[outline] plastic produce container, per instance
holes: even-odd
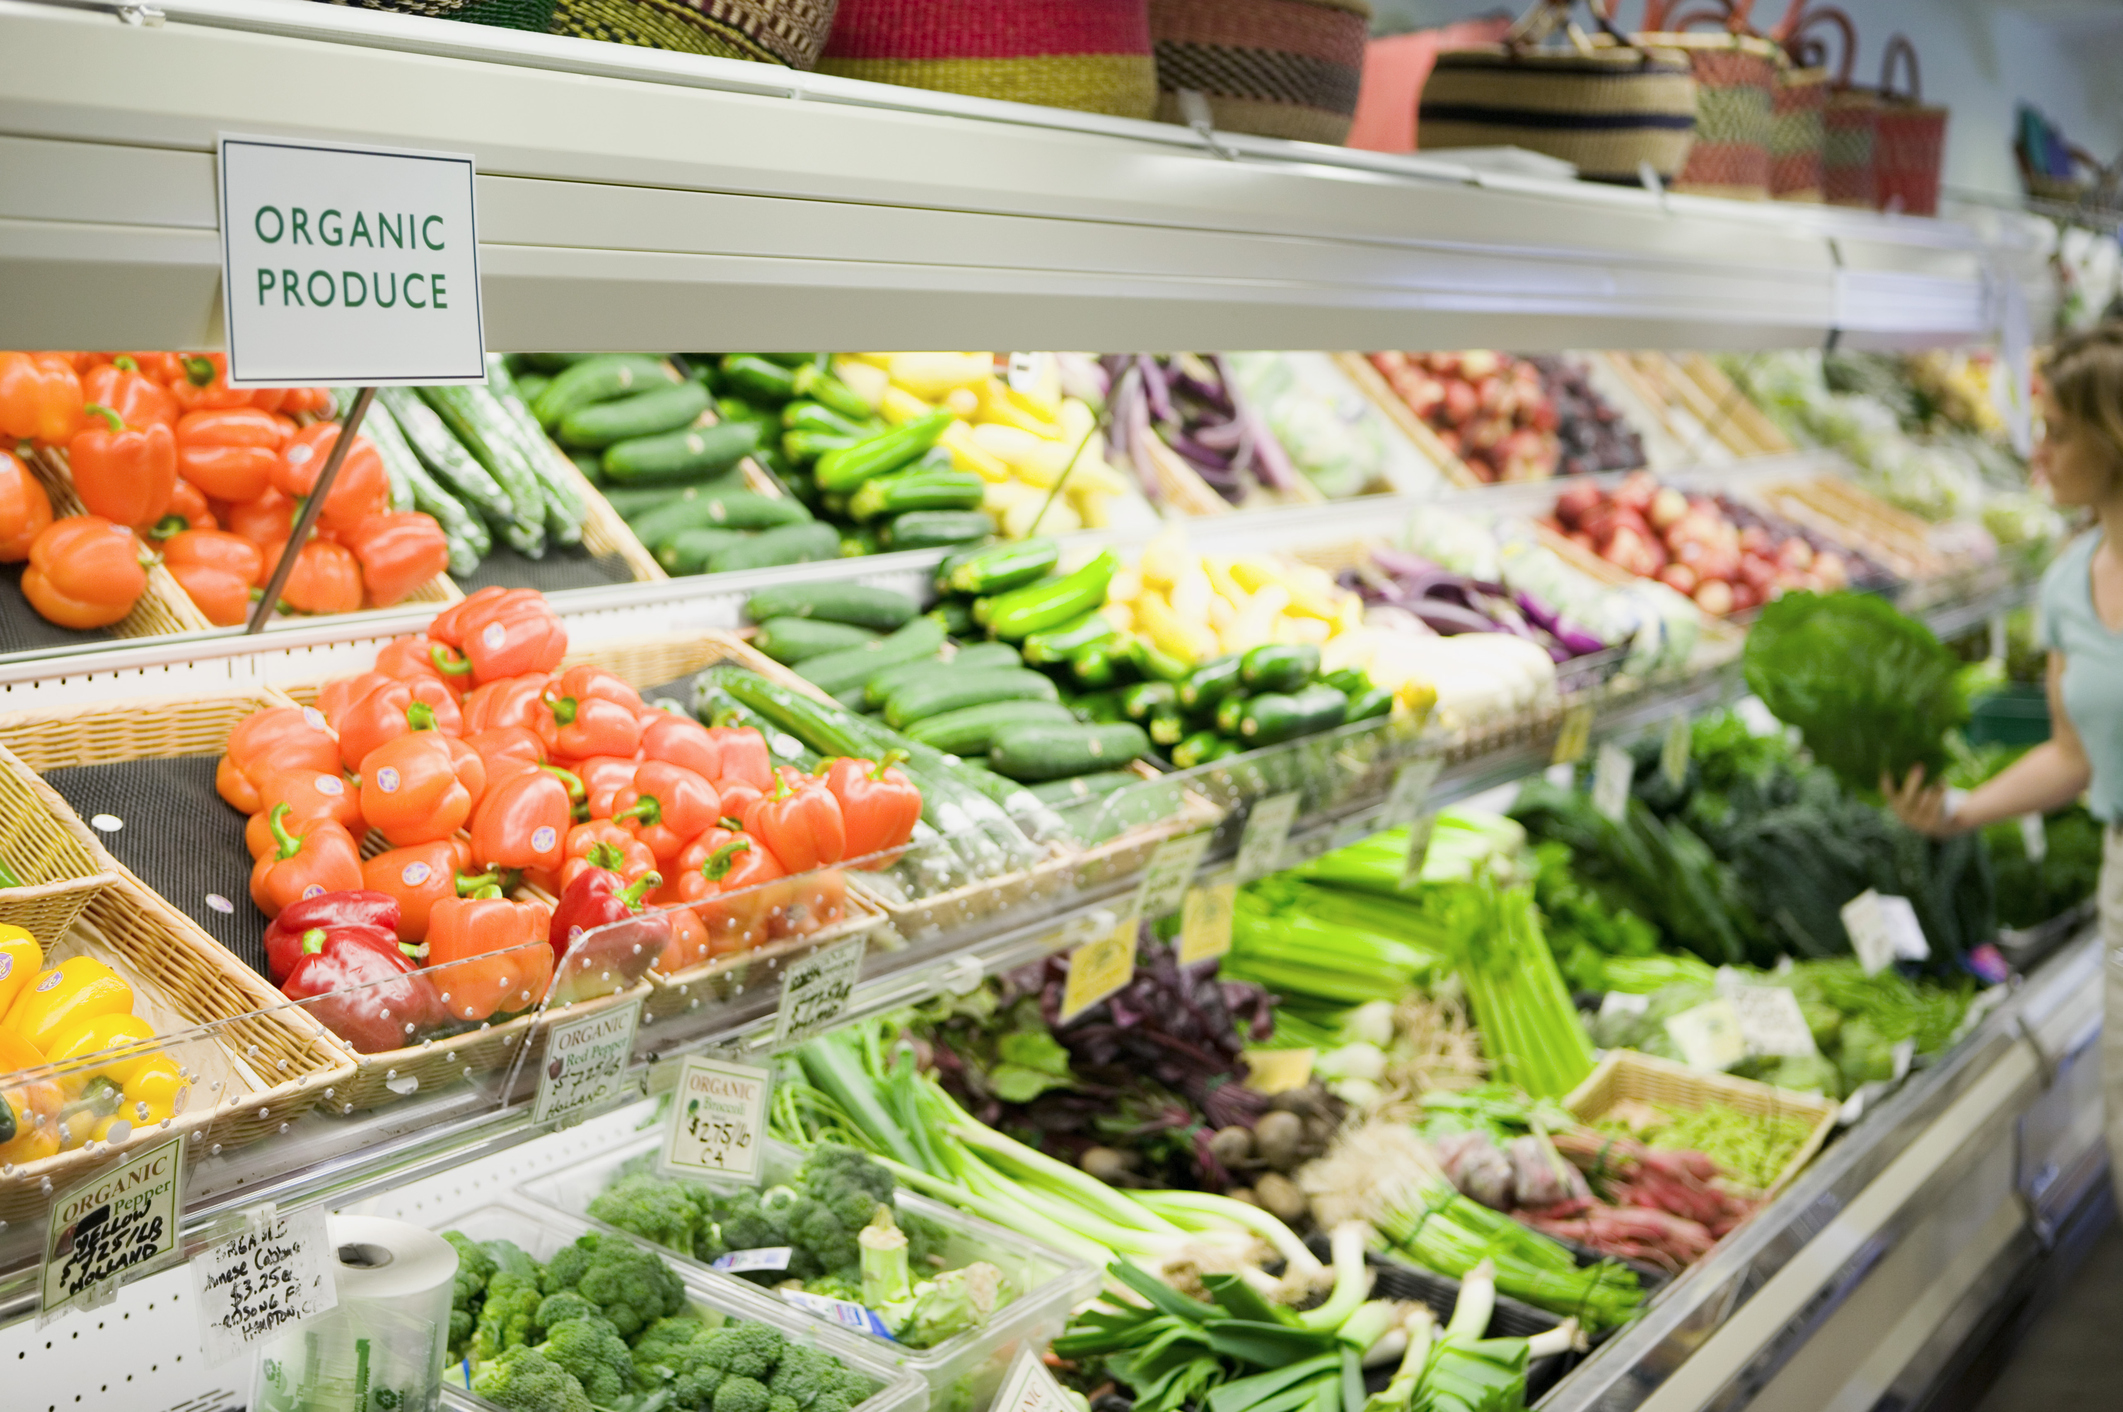
[[[877,1357],[883,1357],[919,1376],[928,1386],[930,1412],[986,1412],[1021,1345],[1042,1349],[1062,1332],[1072,1308],[1097,1292],[1099,1273],[1086,1264],[989,1223],[901,1189],[894,1194],[896,1210],[929,1218],[948,1233],[943,1252],[947,1270],[985,1259],[1000,1270],[1016,1293],[985,1326],[926,1349],[914,1349],[865,1333],[850,1333]],[[519,1189],[526,1198],[587,1222],[587,1205],[617,1177],[626,1163],[657,1150],[662,1136],[652,1132],[589,1161],[540,1178]],[[719,1272],[676,1252],[668,1252],[689,1277],[742,1287],[742,1293],[776,1304],[791,1317],[838,1329],[828,1318],[803,1311],[734,1276]],[[769,1185],[787,1181],[802,1164],[804,1153],[790,1144],[769,1142],[764,1162],[764,1181]]]
[[[772,1326],[793,1343],[812,1347],[881,1382],[882,1386],[854,1412],[924,1412],[929,1404],[928,1388],[921,1378],[900,1367],[872,1341],[841,1330],[824,1321],[807,1316],[781,1301],[674,1255],[669,1262],[686,1287],[689,1305],[710,1324],[722,1319],[740,1319]],[[667,1254],[662,1248],[559,1211],[496,1204],[476,1209],[455,1220],[437,1223],[436,1231],[455,1230],[476,1241],[508,1239],[541,1262],[548,1262],[560,1249],[594,1229]],[[462,1365],[445,1369],[445,1403],[454,1407],[504,1412],[493,1403],[456,1385]]]

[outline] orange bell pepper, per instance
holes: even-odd
[[[0,449],[0,562],[20,562],[28,557],[32,543],[53,521],[50,499],[42,484],[22,461],[9,452]]]
[[[749,807],[744,816],[745,832],[762,840],[789,872],[802,873],[839,861],[846,853],[847,833],[840,801],[822,780],[790,771],[781,773],[773,792],[762,796]]]
[[[438,523],[430,515],[417,511],[371,514],[339,532],[341,541],[353,552],[360,565],[362,579],[370,602],[378,607],[394,605],[448,569],[449,545]]]
[[[188,411],[175,427],[179,473],[214,500],[235,503],[255,502],[273,487],[275,471],[283,465],[282,452],[288,441],[289,424],[265,411],[247,405]]]
[[[166,511],[176,483],[176,443],[170,428],[157,422],[140,427],[128,425],[114,409],[93,403],[86,410],[90,424],[68,442],[69,461],[77,493],[88,512],[143,532],[157,523]]]
[[[395,929],[401,943],[417,944],[426,938],[433,905],[495,882],[494,877],[466,877],[470,866],[470,849],[462,839],[449,838],[388,850],[363,861],[364,888],[391,896],[399,905],[399,918]]]
[[[64,445],[81,426],[84,402],[81,382],[70,360],[62,353],[0,352],[0,431],[14,441],[35,440],[47,445]]]
[[[360,890],[362,883],[361,859],[354,838],[344,827],[329,819],[315,821],[299,836],[285,827],[292,806],[281,802],[266,815],[276,848],[255,861],[250,887],[253,902],[271,919],[290,903],[327,892]]]
[[[290,539],[296,514],[294,502],[274,491],[270,490],[255,500],[226,505],[222,517],[223,528],[254,544],[260,549],[264,562],[261,574],[261,582],[270,574],[282,548]]]
[[[230,388],[226,381],[226,355],[221,353],[179,355],[179,365],[183,376],[169,379],[168,387],[184,411],[248,408],[255,404],[250,390]]]
[[[646,846],[623,827],[608,820],[592,820],[574,826],[568,831],[563,850],[564,856],[556,880],[559,890],[563,890],[583,872],[593,867],[613,872],[630,885],[656,868],[656,861]]]
[[[470,663],[453,649],[426,636],[409,636],[394,639],[378,651],[374,670],[380,674],[408,681],[429,677],[442,682],[460,701],[470,685]]]
[[[306,770],[316,773],[337,773],[341,765],[337,739],[329,730],[324,715],[315,708],[273,707],[252,713],[230,731],[226,752],[217,770],[216,789],[225,802],[247,815],[265,807],[259,790],[273,773],[290,770]]]
[[[73,630],[106,627],[125,618],[148,586],[140,550],[131,529],[96,516],[70,516],[48,525],[32,542],[22,581],[22,591],[36,612],[50,621]]]
[[[47,1073],[32,1074],[45,1068],[44,1056],[29,1042],[13,1032],[0,1027],[0,1094],[11,1117],[10,1130],[0,1134],[0,1164],[20,1166],[59,1152],[59,1114],[65,1098],[59,1084]]]
[[[673,859],[721,817],[719,797],[713,785],[682,767],[659,761],[647,761],[637,766],[631,783],[614,794],[612,818],[633,832],[662,863]]]
[[[158,423],[173,431],[181,413],[176,399],[163,384],[146,375],[133,357],[121,353],[114,362],[97,367],[83,376],[83,392],[86,402],[110,408],[129,426],[144,427]]]
[[[472,677],[476,684],[532,673],[549,673],[556,670],[566,650],[566,631],[540,594],[533,589],[483,588],[435,617],[428,635],[462,651],[472,661]]]
[[[141,351],[135,350],[113,355],[113,361],[128,359],[135,365],[141,374],[166,390],[186,377],[185,354],[168,351]]]
[[[326,498],[318,523],[334,531],[348,529],[364,519],[388,508],[389,482],[379,453],[367,438],[356,435]],[[301,498],[310,495],[337,442],[341,428],[338,423],[324,422],[301,429],[283,449],[271,472],[272,486],[286,496]]]
[[[536,723],[553,756],[567,761],[601,756],[629,756],[640,748],[642,737],[642,701],[637,691],[608,670],[593,666],[576,666],[556,677],[542,699],[545,710]]]
[[[584,783],[588,818],[609,821],[617,807],[615,801],[619,791],[632,787],[635,771],[642,762],[631,757],[599,756],[573,763],[572,769]]]
[[[180,475],[173,486],[170,503],[163,519],[152,531],[154,537],[165,539],[184,530],[216,530],[221,528],[204,493]]]
[[[315,706],[335,732],[346,711],[373,690],[390,683],[393,678],[372,669],[352,677],[334,679],[325,683],[318,693]]]
[[[258,788],[261,806],[246,825],[245,842],[254,861],[277,848],[278,840],[270,821],[278,805],[288,804],[290,812],[283,817],[283,827],[299,835],[315,822],[327,820],[337,823],[357,839],[366,833],[366,824],[360,813],[358,792],[341,774],[303,769],[272,771]]]
[[[713,958],[714,954],[708,932],[697,915],[688,908],[670,908],[662,913],[670,925],[672,934],[656,964],[656,968],[667,975],[701,964]]]
[[[321,614],[358,611],[362,605],[362,585],[358,561],[350,550],[330,540],[317,538],[302,546],[293,569],[287,577],[282,596],[287,605],[299,612]]]
[[[461,735],[462,725],[459,707],[439,681],[409,683],[380,677],[373,688],[341,710],[333,721],[340,735],[341,759],[349,771],[365,771],[364,760],[378,746],[417,730],[437,730],[449,735]]]
[[[444,733],[443,738],[449,750],[460,782],[468,792],[472,808],[476,810],[482,801],[488,789],[488,781],[485,761],[478,751],[459,736]]]
[[[361,806],[364,818],[395,847],[446,838],[467,820],[471,807],[471,793],[458,776],[455,761],[446,739],[435,731],[415,731],[374,748],[362,764]]]
[[[544,672],[531,672],[519,676],[491,680],[474,688],[464,697],[463,714],[467,733],[476,733],[502,726],[513,726],[533,730],[545,741],[547,734],[538,728],[551,719],[542,697],[551,688],[553,679]]]
[[[550,872],[559,869],[565,857],[565,843],[572,824],[571,792],[580,794],[581,784],[573,775],[550,765],[494,785],[473,816],[470,833],[474,863],[489,868],[534,869]]]
[[[462,742],[478,756],[483,767],[483,786],[490,789],[510,778],[535,771],[547,761],[543,743],[534,731],[522,726],[499,726],[468,734]]]
[[[529,1009],[543,999],[552,976],[553,958],[546,937],[550,914],[542,905],[503,898],[498,887],[486,886],[467,897],[439,900],[430,911],[427,939],[429,976],[452,1015],[467,1022]]]
[[[262,573],[263,557],[258,547],[239,536],[216,530],[186,530],[173,534],[163,546],[163,563],[194,603],[216,626],[229,626],[246,621],[252,602],[251,593]]]
[[[717,825],[702,832],[677,856],[671,881],[655,896],[658,904],[687,906],[697,915],[706,930],[710,953],[717,956],[750,950],[770,937],[773,913],[783,905],[783,889],[776,884],[786,875],[781,863],[755,837]]]

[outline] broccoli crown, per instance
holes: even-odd
[[[668,1248],[691,1253],[702,1218],[702,1209],[694,1195],[694,1184],[643,1174],[622,1177],[588,1203],[589,1216]]]
[[[854,1232],[873,1219],[877,1205],[893,1201],[895,1182],[889,1171],[862,1152],[837,1143],[823,1143],[815,1148],[798,1173],[797,1184],[801,1193],[829,1207],[847,1230]]]
[[[631,1356],[638,1371],[661,1364],[667,1366],[693,1344],[709,1337],[711,1332],[694,1318],[683,1316],[662,1318],[642,1332],[633,1344]]]
[[[780,1395],[771,1395],[767,1407],[767,1412],[803,1412],[799,1404],[791,1398]]]
[[[845,1277],[859,1274],[860,1251],[856,1238],[863,1225],[848,1226],[837,1213],[834,1206],[808,1196],[800,1196],[791,1207],[788,1225],[789,1239],[793,1246],[808,1252],[818,1265],[818,1274]],[[790,1273],[806,1279],[808,1272],[799,1272],[792,1260]],[[873,1214],[877,1204],[859,1192]]]
[[[687,1317],[661,1320],[644,1333],[633,1349],[636,1388],[647,1394],[667,1387],[672,1405],[681,1412],[695,1412],[708,1404],[725,1375],[713,1354],[717,1336],[700,1323]]]
[[[526,1275],[503,1269],[489,1283],[473,1335],[472,1357],[482,1363],[498,1358],[503,1352],[530,1344],[538,1310],[542,1299],[536,1275]]]
[[[493,1258],[479,1245],[455,1230],[444,1233],[444,1237],[458,1253],[458,1267],[453,1282],[449,1345],[452,1354],[461,1354],[476,1327],[478,1313],[489,1281],[497,1268]]]
[[[918,1280],[940,1268],[943,1263],[943,1251],[950,1239],[948,1231],[934,1219],[917,1212],[895,1212],[897,1223],[908,1241],[908,1258],[913,1277]]]
[[[660,1318],[678,1313],[685,1305],[684,1287],[678,1276],[660,1257],[625,1240],[592,1233],[583,1236],[557,1254],[549,1267],[542,1287],[548,1295],[572,1290],[596,1306],[623,1338],[632,1338]]]
[[[605,1319],[593,1315],[568,1319],[551,1328],[546,1341],[536,1349],[576,1379],[592,1403],[608,1407],[628,1391],[633,1379],[634,1366],[628,1347]]]
[[[839,1389],[842,1367],[834,1358],[813,1348],[800,1345],[786,1346],[768,1384],[770,1393],[793,1401],[799,1409],[810,1408],[821,1395]]]
[[[491,1283],[492,1273],[504,1272],[538,1279],[542,1267],[535,1259],[508,1239],[498,1239],[481,1243],[481,1248],[496,1268],[488,1277]]]
[[[470,1383],[474,1392],[510,1412],[592,1412],[591,1401],[576,1378],[532,1346],[515,1346],[491,1361],[482,1362]]]
[[[763,1204],[759,1192],[744,1190],[716,1199],[714,1206],[715,1239],[728,1251],[777,1246],[789,1243],[785,1213],[770,1212]]]
[[[842,1389],[822,1391],[806,1412],[850,1412],[860,1399],[852,1397]]]
[[[783,1355],[786,1345],[782,1335],[766,1325],[740,1321],[727,1327],[715,1336],[717,1362],[735,1378],[765,1379]],[[764,1412],[762,1407],[751,1412]]]
[[[557,1294],[544,1296],[537,1308],[534,1321],[538,1328],[549,1330],[568,1320],[589,1317],[602,1317],[599,1307],[573,1291],[563,1291]]]
[[[712,1412],[767,1412],[770,1396],[766,1386],[753,1377],[733,1375],[727,1378],[717,1387],[712,1400]]]

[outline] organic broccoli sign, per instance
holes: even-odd
[[[219,147],[224,304],[232,385],[338,384],[359,385],[483,382],[485,377],[474,205],[474,168],[471,156],[224,135]]]

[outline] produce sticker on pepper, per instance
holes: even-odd
[[[865,953],[867,937],[859,935],[820,950],[786,968],[773,1042],[776,1049],[804,1042],[834,1025],[846,1010],[857,983]]]
[[[684,1057],[672,1098],[662,1157],[663,1166],[672,1173],[712,1180],[756,1185],[760,1177],[772,1076],[766,1069],[699,1055]]]
[[[635,1084],[627,1072],[642,1004],[639,998],[620,1006],[554,1025],[549,1032],[533,1114],[535,1124],[574,1122],[634,1091]]]
[[[181,1200],[184,1136],[179,1136],[141,1152],[119,1165],[60,1194],[50,1208],[40,1307],[47,1315],[119,1277],[142,1273],[176,1249]]]
[[[336,1307],[336,1286],[323,1207],[311,1207],[289,1214],[276,1214],[271,1220],[206,1249],[190,1261],[208,1361],[217,1365],[238,1356],[255,1343],[279,1337],[292,1328]]]

